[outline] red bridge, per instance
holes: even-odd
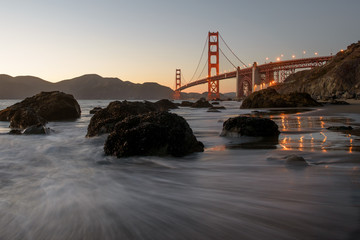
[[[223,53],[219,47],[219,32],[213,33],[209,32],[208,39],[208,76],[189,83],[185,85],[181,86],[181,69],[176,69],[176,81],[174,99],[180,99],[180,92],[185,89],[198,85],[208,83],[208,100],[216,98],[220,98],[219,85],[219,81],[225,79],[236,78],[236,93],[238,98],[249,95],[250,93],[284,81],[286,77],[293,73],[298,69],[307,69],[322,66],[334,56],[327,56],[288,60],[284,61],[272,62],[266,64],[258,65],[255,62],[251,67],[241,68],[236,66],[236,70],[226,73],[219,74],[219,49],[221,53]],[[216,74],[211,75],[215,70]]]

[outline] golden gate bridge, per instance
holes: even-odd
[[[182,85],[182,78],[181,69],[176,69],[174,99],[180,99],[180,95],[182,90],[201,84],[208,84],[208,100],[216,99],[220,99],[219,85],[219,81],[227,79],[236,78],[236,96],[239,98],[246,96],[255,91],[283,82],[287,77],[298,69],[307,69],[322,66],[334,56],[326,56],[307,58],[296,59],[281,61],[266,63],[259,66],[255,61],[253,65],[247,66],[244,62],[240,60],[227,44],[218,32],[209,32],[203,50],[199,63],[192,78],[189,83]],[[203,70],[208,66],[208,76],[197,80],[193,81],[192,80],[199,67],[206,45],[208,46],[208,58]],[[219,46],[219,36],[230,51],[242,64],[242,68],[233,64]],[[231,64],[235,70],[224,73],[219,73],[219,60],[220,52]]]

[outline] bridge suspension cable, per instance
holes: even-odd
[[[207,44],[208,44],[207,41],[208,40],[207,37],[206,37],[204,46],[202,51],[201,56],[198,63],[195,71],[193,75],[188,83],[192,82],[194,78],[194,77],[196,74],[201,63],[201,61],[203,57]]]
[[[225,41],[222,37],[220,33],[219,35],[221,39],[224,43],[225,45],[230,51],[240,62],[242,64],[246,67],[248,66],[240,59],[239,58],[232,50]]]
[[[235,69],[236,67],[229,59],[224,53],[220,47],[219,49],[222,54]]]

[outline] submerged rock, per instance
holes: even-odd
[[[341,131],[349,130],[353,130],[354,129],[350,126],[331,126],[327,128],[328,130]]]
[[[30,126],[39,124],[43,125],[48,121],[53,121],[74,120],[80,117],[81,112],[80,107],[78,103],[72,95],[57,91],[51,92],[42,92],[34,96],[26,98],[22,101],[11,106],[1,111],[0,112],[0,121],[10,121],[10,128],[19,128],[24,129]]]
[[[293,154],[294,155],[289,155],[284,157],[286,164],[301,166],[308,166],[308,164],[304,158],[300,156],[295,155]]]
[[[128,117],[117,123],[113,132],[108,137],[105,143],[104,148],[105,154],[119,157],[154,155],[158,156],[169,155],[180,157],[195,152],[202,152],[204,149],[204,145],[197,140],[185,119],[175,114],[164,112],[153,112],[145,114]]]
[[[33,125],[35,126],[31,126],[27,128],[22,131],[22,134],[27,135],[44,134],[50,134],[50,128],[46,128],[45,126],[41,125]]]
[[[267,108],[290,107],[306,107],[321,106],[321,104],[311,98],[309,94],[301,92],[294,92],[287,94],[279,94],[276,90],[271,88],[267,88],[259,91],[254,92],[244,99],[240,108],[244,109],[249,108]]]
[[[230,118],[223,123],[223,128],[220,136],[240,137],[241,136],[264,137],[273,137],[277,138],[280,133],[277,124],[273,121],[269,119],[263,118],[254,117],[238,116],[240,117]]]

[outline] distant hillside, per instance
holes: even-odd
[[[274,88],[281,93],[288,93],[297,91],[300,92],[306,92],[316,98],[351,98],[360,98],[360,40],[358,43],[348,46],[347,49],[336,54],[333,59],[323,66],[309,70],[298,72],[289,76],[284,83]]]
[[[0,99],[22,99],[36,94],[42,91],[47,91],[51,90],[53,84],[36,77],[27,76],[12,77],[8,75],[2,74],[0,76]]]
[[[125,82],[117,78],[104,78],[98,75],[90,74],[75,78],[54,83],[49,82],[32,76],[25,76],[13,77],[6,75],[0,75],[0,99],[22,99],[33,95],[43,91],[50,91],[57,90],[72,94],[78,99],[130,99],[155,99],[172,98],[173,90],[167,87],[154,83],[135,84],[130,82]]]

